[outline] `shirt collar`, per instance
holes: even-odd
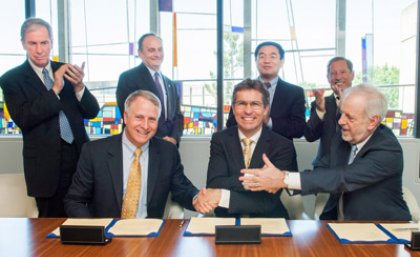
[[[363,141],[356,144],[357,149],[357,153],[360,152],[360,151],[371,137],[372,137],[373,133],[370,135],[364,140]]]
[[[129,149],[133,154],[137,147],[136,145],[135,145],[127,138],[125,130],[124,131],[122,137],[122,141],[123,145]],[[148,142],[141,146],[141,148],[142,152],[143,152],[147,151],[149,147],[149,142],[151,141],[148,141]]]
[[[153,78],[154,78],[156,72],[157,73],[158,73],[160,77],[160,71],[158,71],[160,70],[156,71],[150,68],[145,64],[145,65],[149,71]]]
[[[262,126],[254,135],[249,138],[250,139],[254,142],[258,142],[260,135],[261,137],[262,130]],[[241,140],[247,137],[242,133],[240,129],[238,127],[238,132],[240,141],[243,141]]]
[[[28,57],[28,61],[33,70],[38,74],[42,75],[42,72],[44,68],[47,69],[50,75],[53,79],[52,73],[53,74],[51,66],[51,62],[49,61],[47,65],[44,67],[40,67],[36,66]]]
[[[271,88],[275,88],[279,79],[278,75],[277,78],[276,76],[273,80],[269,81],[271,85]],[[262,79],[259,75],[258,79],[263,83],[267,82],[263,80]]]

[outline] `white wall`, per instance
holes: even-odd
[[[206,182],[206,175],[209,158],[210,144],[210,139],[206,137],[201,138],[183,138],[180,147],[181,158],[185,168],[185,173],[198,188],[204,187]],[[420,156],[420,139],[415,139],[401,138],[400,142],[403,148],[404,154],[404,168],[403,181],[404,185],[410,189],[416,197],[420,206],[420,185],[419,172],[420,166],[419,162]],[[0,138],[0,174],[5,173],[23,173],[22,156],[22,142],[21,138]],[[302,139],[297,139],[295,143],[298,159],[298,165],[300,170],[306,169],[310,169],[312,160],[315,155],[317,148],[317,143],[309,143]],[[310,215],[313,214],[314,196],[304,196],[305,211]],[[187,213],[188,217],[192,213]]]

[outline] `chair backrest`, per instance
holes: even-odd
[[[296,195],[290,196],[287,192],[286,190],[283,190],[280,196],[280,198],[283,204],[287,210],[289,215],[289,218],[293,220],[302,219],[309,219],[309,217],[304,210],[303,199],[301,195]]]
[[[316,193],[315,204],[314,216],[315,220],[319,220],[325,206],[329,198],[330,194],[328,193],[319,193],[317,195]]]
[[[406,202],[411,215],[413,221],[420,221],[420,209],[416,199],[412,192],[406,187],[403,186],[403,197]]]
[[[165,206],[164,219],[183,219],[184,217],[184,208],[179,205],[178,203],[171,200],[171,194],[169,194],[168,197],[167,201]]]
[[[23,174],[0,174],[0,217],[38,217],[38,211],[36,205],[35,198],[27,196],[26,185],[25,180]]]

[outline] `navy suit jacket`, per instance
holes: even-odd
[[[122,203],[123,199],[123,168],[122,145],[122,134],[90,142],[85,145],[82,150],[77,169],[67,195],[64,200],[66,213],[71,217],[108,217],[119,218],[121,214]],[[149,151],[149,160],[147,190],[147,204],[148,218],[162,218],[164,213],[166,203],[169,192],[172,192],[172,199],[180,204],[185,208],[194,210],[192,203],[193,197],[199,192],[192,184],[184,174],[178,151],[176,147],[171,143],[155,137],[150,140]]]
[[[287,211],[280,200],[280,196],[281,190],[275,194],[264,192],[252,192],[244,189],[238,178],[243,175],[239,171],[245,167],[241,144],[239,138],[237,125],[219,132],[214,133],[212,137],[210,158],[207,175],[207,187],[227,189],[231,191],[229,209],[223,208],[216,208],[215,211],[216,216],[237,216],[248,215],[252,217],[289,217]],[[274,165],[279,168],[285,170],[296,170],[296,154],[293,143],[289,140],[279,135],[264,127],[260,137],[255,147],[250,164],[250,168],[261,168],[264,164],[262,158],[264,152]]]
[[[403,155],[401,147],[397,139],[390,129],[381,124],[375,131],[363,147],[357,154],[352,164],[347,165],[350,155],[351,145],[341,139],[341,132],[337,132],[333,140],[330,154],[321,160],[320,165],[313,170],[301,173],[302,194],[311,194],[319,192],[331,192],[330,197],[320,218],[330,220],[337,219],[337,206],[341,193],[343,193],[343,203],[344,219],[349,220],[410,220],[411,216],[402,194]]]
[[[84,125],[84,119],[95,118],[100,108],[95,98],[86,87],[80,102],[76,97],[73,86],[66,80],[58,99],[53,90],[47,90],[43,82],[31,67],[29,61],[25,61],[23,64],[7,72],[1,77],[0,82],[8,109],[12,119],[22,131],[23,141],[23,152],[24,170],[27,187],[28,195],[36,197],[50,197],[55,193],[59,183],[61,155],[61,141],[59,125],[59,112],[63,110],[70,124],[74,137],[75,143],[79,151],[84,143],[89,140]],[[51,61],[51,67],[54,72],[64,63]]]
[[[272,131],[273,131],[291,140],[294,138],[299,138],[303,136],[304,130],[306,125],[305,118],[305,101],[304,92],[302,88],[284,81],[279,78],[276,87],[270,111],[270,115],[272,122]],[[226,127],[230,127],[237,124],[231,108],[228,119],[226,123]]]
[[[184,117],[180,110],[180,102],[175,84],[168,78],[166,76],[162,76],[163,78],[164,86],[166,90],[167,101],[166,105],[167,111],[166,121],[163,116],[159,120],[158,130],[155,136],[162,137],[168,136],[175,138],[179,144],[183,131],[183,125]],[[157,97],[159,95],[155,85],[154,80],[151,75],[150,72],[144,63],[140,64],[140,65],[122,73],[119,79],[116,92],[117,103],[122,116],[125,110],[124,105],[125,101],[130,94],[138,89],[152,91]]]
[[[316,112],[316,105],[314,100],[311,104],[311,111],[310,118],[307,123],[305,128],[304,135],[307,141],[310,142],[320,139],[317,155],[313,162],[313,166],[317,166],[319,161],[325,156],[329,154],[332,140],[336,132],[339,127],[338,122],[339,117],[338,110],[334,94],[331,95],[325,98],[325,106],[326,112],[322,121]]]

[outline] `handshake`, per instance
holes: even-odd
[[[267,156],[263,153],[263,160],[265,165],[259,169],[244,169],[240,172],[244,175],[239,178],[244,188],[244,189],[252,191],[266,191],[270,193],[274,194],[282,188],[287,188],[287,184],[285,184],[284,180],[287,172],[280,170],[273,165]],[[206,188],[202,188],[193,201],[194,208],[199,212],[202,213],[208,213],[212,212],[215,208],[219,206],[222,196],[222,189]]]

